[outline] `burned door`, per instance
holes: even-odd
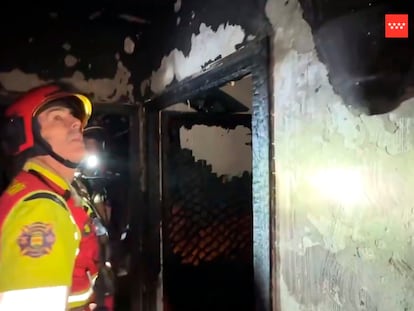
[[[162,260],[163,274],[164,310],[174,311],[233,310],[254,310],[252,222],[251,128],[251,114],[213,114],[170,112],[164,110],[161,114],[162,194],[162,243],[163,249]]]

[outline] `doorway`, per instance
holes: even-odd
[[[268,39],[251,42],[235,53],[214,63],[201,74],[187,79],[165,90],[162,94],[147,100],[145,105],[146,135],[146,181],[147,217],[141,254],[145,268],[145,285],[141,310],[186,310],[192,306],[193,310],[241,310],[271,310],[272,273],[271,269],[273,225],[271,214],[271,145],[269,89],[268,70],[269,66]],[[229,133],[239,126],[251,130],[251,144],[250,149],[252,169],[249,182],[243,184],[250,188],[251,204],[246,204],[249,191],[243,192],[243,203],[236,203],[237,199],[226,195],[231,190],[223,190],[232,183],[232,175],[215,173],[213,166],[205,157],[200,156],[201,150],[194,147],[208,145],[206,128]],[[207,243],[200,238],[208,228],[216,234],[216,242],[226,251],[225,243],[217,240],[230,233],[217,234],[218,229],[213,230],[214,224],[230,228],[226,221],[232,218],[230,205],[238,205],[237,218],[238,231],[243,232],[241,219],[247,219],[245,228],[250,232],[251,241],[244,254],[252,253],[242,265],[242,256],[236,257],[239,267],[215,247],[212,252],[217,265],[213,270],[211,262],[205,265]],[[224,89],[244,80],[248,77],[251,81],[250,94],[251,98],[250,107],[244,110],[236,95],[224,94]],[[220,153],[226,144],[219,144],[217,140],[209,155]],[[233,148],[233,156],[222,157],[220,164],[241,154]],[[237,299],[246,301],[244,306],[237,306]],[[212,216],[221,207],[226,211]],[[243,191],[240,183],[236,192]],[[243,282],[238,281],[237,277],[245,278]],[[205,282],[194,283],[204,278]],[[200,277],[193,279],[198,272]],[[219,264],[224,272],[220,273]],[[205,134],[196,135],[197,131]],[[249,179],[247,172],[244,178]],[[190,176],[195,176],[192,182]],[[249,273],[249,259],[251,267]],[[231,269],[227,265],[233,264]]]
[[[252,93],[251,76],[249,75],[237,81],[232,81],[220,88],[215,88],[186,101],[186,107],[180,104],[172,106],[161,112],[162,196],[162,254],[164,311],[185,310],[253,310],[254,300],[252,217],[252,174],[251,125],[251,103]],[[243,100],[244,104],[235,97]]]

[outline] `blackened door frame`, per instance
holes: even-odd
[[[157,297],[159,293],[161,266],[161,232],[160,228],[161,218],[161,189],[160,178],[161,174],[160,145],[160,110],[195,96],[213,88],[220,87],[228,82],[239,79],[247,74],[251,74],[253,83],[252,112],[252,127],[253,223],[253,253],[254,273],[256,293],[256,311],[272,311],[272,274],[275,268],[271,264],[273,260],[275,247],[273,239],[275,228],[273,219],[274,213],[272,194],[273,188],[272,141],[271,118],[272,114],[270,93],[270,37],[256,41],[252,41],[231,55],[213,63],[200,74],[194,77],[190,77],[165,89],[164,92],[145,101],[147,171],[146,176],[147,213],[142,253],[145,260],[145,290],[142,311],[150,311],[157,310]]]

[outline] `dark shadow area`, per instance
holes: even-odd
[[[98,155],[98,161],[95,169],[85,181],[89,186],[92,192],[105,193],[107,202],[110,208],[110,220],[108,224],[109,235],[109,239],[111,247],[111,261],[113,269],[115,292],[115,310],[118,311],[130,310],[130,302],[131,298],[129,274],[129,260],[131,249],[130,240],[128,235],[129,221],[128,201],[129,193],[132,189],[128,186],[130,179],[130,134],[129,129],[130,121],[128,116],[118,113],[103,111],[97,105],[95,111],[88,124],[87,128],[97,127],[103,129],[103,133],[90,137],[105,137],[104,146],[104,152]]]
[[[163,203],[162,207],[163,211],[163,267],[165,310],[171,311],[210,310],[224,311],[239,310],[254,310],[252,203],[251,146],[251,114],[235,114],[231,112],[242,110],[248,111],[248,108],[229,95],[218,97],[219,91],[212,89],[210,97],[208,91],[197,99],[217,96],[215,101],[204,101],[208,106],[209,110],[203,109],[202,105],[197,106],[201,111],[210,111],[212,113],[166,111],[162,113]],[[250,170],[233,176],[218,171],[213,159],[221,158],[229,166],[238,165],[238,159],[244,157],[249,161]],[[222,137],[226,135],[231,135],[232,153],[223,152],[229,147],[225,145],[228,141]],[[186,147],[186,141],[194,139],[194,145]],[[214,142],[206,149],[202,149],[210,140]],[[247,138],[244,132],[241,128],[247,129]],[[247,150],[248,154],[238,152]],[[246,149],[239,145],[247,145]],[[203,154],[207,160],[202,159]]]
[[[345,1],[341,4],[336,1],[314,0],[300,0],[304,13],[304,18],[311,26],[319,58],[326,64],[329,74],[329,78],[337,94],[345,100],[345,104],[357,108],[370,115],[390,112],[399,106],[401,102],[413,96],[414,76],[414,24],[411,20],[406,26],[409,34],[408,38],[385,38],[385,14],[408,14],[411,18],[414,13],[414,2],[399,0],[391,1],[381,0]]]
[[[4,152],[3,148],[0,148],[0,193],[1,193],[6,189],[14,175],[13,168],[13,163],[12,158],[9,157],[4,154]],[[4,112],[7,106],[5,105],[7,101],[7,99],[5,98],[1,98],[0,106],[0,122],[2,122],[1,120],[3,120],[4,116]]]

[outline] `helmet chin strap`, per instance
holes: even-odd
[[[70,160],[64,158],[55,152],[53,150],[51,146],[39,135],[35,135],[35,145],[34,150],[33,150],[35,155],[49,155],[55,159],[57,161],[67,167],[72,169],[76,169],[80,164],[80,163],[70,161]]]
[[[49,155],[55,159],[57,161],[67,167],[72,169],[76,169],[80,164],[80,163],[70,161],[70,160],[64,158],[55,152],[53,150],[49,143],[45,140],[43,138],[40,133],[40,127],[36,119],[35,119],[33,123],[33,133],[35,144],[33,148],[33,150],[34,154],[39,155]]]
[[[41,142],[42,148],[43,150],[44,148],[48,155],[52,156],[55,160],[59,162],[65,166],[72,169],[76,169],[79,165],[80,163],[73,162],[67,159],[65,159],[52,150],[46,142],[42,143]]]

